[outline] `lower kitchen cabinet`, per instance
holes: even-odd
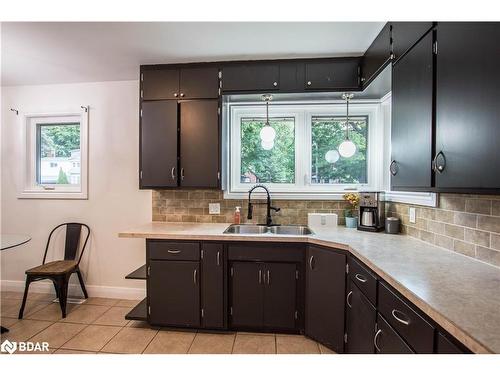
[[[383,317],[379,313],[377,321],[377,332],[376,332],[373,340],[375,348],[377,354],[413,354],[414,352],[405,342],[391,326],[387,323]]]
[[[349,285],[346,303],[347,304],[346,311],[346,352],[356,354],[373,354],[375,349],[373,343],[373,339],[375,331],[377,314],[376,309],[367,298],[360,290],[352,280]]]
[[[149,323],[152,325],[162,325],[192,327],[199,327],[200,323],[200,301],[199,262],[190,261],[150,260],[149,265],[150,269],[148,282],[149,316]]]
[[[202,269],[201,273],[202,319],[202,328],[208,328],[221,329],[226,327],[225,309],[224,308],[225,285],[224,270],[224,245],[220,243],[202,243],[201,248],[202,254],[201,265]]]
[[[231,267],[230,309],[231,323],[232,328],[241,328],[256,329],[260,328],[289,331],[296,331],[297,303],[296,296],[297,290],[296,281],[296,274],[297,266],[291,263],[232,262]]]
[[[327,346],[337,352],[343,352],[344,346],[344,321],[345,299],[346,271],[346,256],[331,249],[325,249],[315,246],[309,246],[307,253],[306,288],[306,308],[305,331],[306,335]]]

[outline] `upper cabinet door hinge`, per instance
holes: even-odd
[[[437,41],[434,41],[433,44],[433,53],[437,55],[438,51],[438,48]]]
[[[346,263],[346,274],[350,273],[349,272],[349,264]]]

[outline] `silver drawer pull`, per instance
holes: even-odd
[[[408,326],[410,323],[410,319],[402,312],[396,309],[393,309],[392,312],[392,316],[400,323]],[[398,314],[403,317],[398,317],[397,314]],[[404,319],[405,318],[407,319]]]
[[[367,282],[367,278],[364,276],[360,274],[356,274],[355,277],[357,280],[363,283]]]
[[[309,266],[312,271],[313,269],[313,265],[312,265],[314,258],[314,256],[311,256],[309,260]]]
[[[178,254],[182,251],[178,250],[170,250],[169,248],[168,253],[173,254]]]
[[[373,342],[375,347],[378,352],[382,351],[381,350],[378,345],[378,339],[379,335],[383,332],[382,331],[380,328],[376,333],[374,337],[374,338]]]
[[[217,266],[220,266],[220,251],[218,251],[217,254],[217,260],[216,262]]]
[[[352,308],[352,304],[349,301],[349,299],[352,295],[353,291],[350,291],[347,295],[346,302],[349,308]]]
[[[193,280],[195,286],[197,283],[197,269],[194,269],[193,276]]]
[[[176,176],[175,171],[176,173],[176,167],[172,167],[171,172],[171,176],[172,180],[175,180]]]

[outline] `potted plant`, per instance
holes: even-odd
[[[347,202],[349,206],[344,210],[346,226],[348,228],[357,228],[357,220],[358,218],[353,214],[356,212],[359,202],[359,195],[356,193],[348,193],[344,194],[343,199]]]

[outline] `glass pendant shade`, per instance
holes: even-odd
[[[341,156],[347,158],[351,157],[355,154],[356,150],[356,146],[353,142],[349,140],[345,140],[340,144],[338,149]]]
[[[325,159],[328,163],[332,164],[338,161],[340,157],[339,152],[336,150],[328,150],[325,155]]]
[[[274,146],[274,140],[270,140],[272,141],[261,141],[261,145],[264,150],[271,150]]]
[[[275,129],[271,126],[267,124],[260,130],[260,138],[262,142],[273,142],[276,136],[276,132]]]

